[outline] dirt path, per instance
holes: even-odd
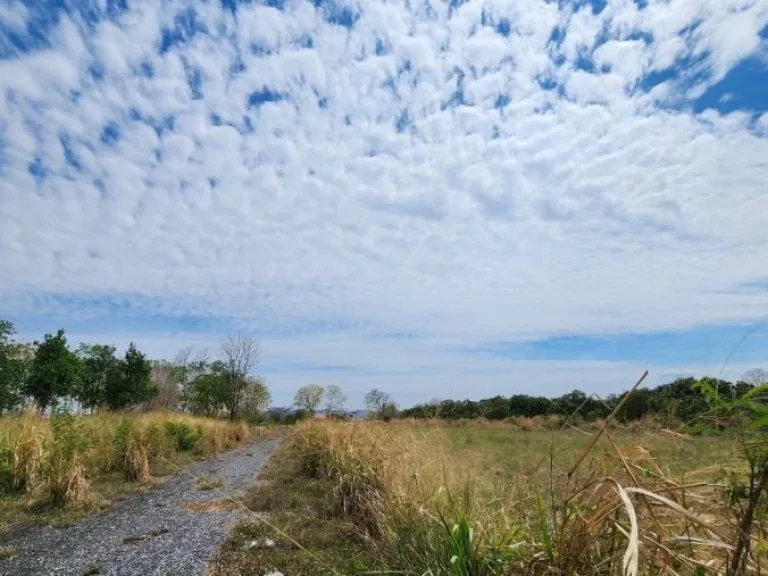
[[[125,497],[104,512],[68,528],[28,527],[13,530],[3,538],[2,544],[14,548],[16,553],[11,559],[0,560],[0,574],[9,576],[54,575],[81,576],[88,573],[112,576],[195,576],[204,574],[207,561],[225,537],[231,524],[241,514],[236,511],[191,511],[187,507],[220,498],[222,493],[236,497],[255,483],[256,476],[278,442],[273,438],[251,443],[213,459],[193,464],[184,471],[168,479],[162,487],[142,495]],[[204,479],[216,486],[215,490],[201,490],[192,476]]]

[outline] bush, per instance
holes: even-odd
[[[190,451],[194,449],[203,435],[201,427],[196,429],[183,422],[166,421],[164,425],[166,432],[175,440],[178,451]]]

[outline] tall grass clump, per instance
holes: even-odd
[[[56,506],[88,503],[91,496],[89,483],[85,465],[85,455],[89,449],[90,443],[86,435],[83,420],[71,414],[65,412],[52,415],[50,422],[50,436],[44,447],[40,490],[42,499]]]
[[[114,414],[110,413],[87,416],[58,412],[49,417],[27,414],[0,418],[0,496],[22,497],[25,501],[60,506],[84,505],[92,501],[92,481],[119,472],[129,482],[149,482],[155,474],[172,472],[174,466],[187,463],[193,457],[206,458],[232,448],[250,436],[250,429],[242,423],[194,417],[176,413]]]

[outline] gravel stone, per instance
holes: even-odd
[[[190,504],[220,499],[224,495],[237,497],[256,483],[256,476],[277,444],[277,439],[271,438],[250,443],[212,459],[192,464],[183,471],[167,479],[163,485],[145,494],[127,496],[117,500],[110,508],[71,527],[29,526],[13,528],[7,533],[0,544],[14,549],[16,553],[11,559],[0,560],[0,574],[11,576],[53,575],[80,576],[97,567],[103,576],[203,576],[209,558],[225,538],[231,526],[243,513],[237,510],[194,511],[184,508]],[[222,483],[214,490],[201,490],[196,484],[197,478],[207,481],[216,480]]]

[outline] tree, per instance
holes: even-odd
[[[387,393],[374,388],[365,395],[365,402],[366,406],[370,411],[375,413],[377,417],[381,417],[384,407],[388,404],[392,403],[391,397]]]
[[[325,391],[325,405],[327,414],[330,415],[335,411],[342,410],[347,399],[340,387],[336,385],[328,385]]]
[[[265,382],[262,378],[250,376],[245,379],[247,383],[240,408],[240,415],[249,419],[253,419],[268,408],[271,401],[271,394]]]
[[[217,361],[206,365],[206,371],[197,374],[184,391],[184,401],[193,413],[208,416],[214,416],[227,406],[227,378],[226,369],[223,362]]]
[[[71,395],[76,389],[78,383],[80,367],[79,358],[68,348],[64,330],[59,329],[55,336],[51,334],[46,334],[43,342],[36,343],[37,347],[31,368],[30,374],[23,389],[27,395],[33,398],[42,412],[53,404],[59,399]]]
[[[157,395],[150,399],[145,406],[146,410],[172,410],[177,408],[181,395],[179,378],[180,374],[175,365],[167,361],[152,361],[150,377],[151,384],[158,390]]]
[[[761,386],[763,384],[768,383],[768,371],[762,368],[754,368],[749,370],[742,376],[742,380],[755,387]]]
[[[115,356],[116,347],[107,345],[95,345],[81,344],[78,354],[81,364],[80,377],[74,395],[84,408],[91,409],[106,404],[106,393],[108,382],[113,381],[120,378],[120,362]]]
[[[230,419],[234,420],[239,408],[248,385],[247,376],[258,364],[260,356],[260,350],[257,340],[252,336],[241,331],[227,336],[221,342],[221,350],[226,373],[227,395],[227,403]]]
[[[422,417],[427,418],[439,418],[441,415],[443,400],[436,398],[432,398],[424,404],[421,408]]]
[[[195,379],[207,373],[210,367],[207,351],[203,349],[197,353],[194,357],[192,356],[193,350],[190,346],[181,350],[177,355],[172,364],[175,378],[180,390],[180,407],[183,412],[191,408],[187,401],[192,397],[188,392],[190,386]]]
[[[307,410],[313,416],[317,409],[321,405],[325,391],[325,390],[322,386],[315,384],[303,386],[298,389],[294,397],[294,402],[297,407]]]
[[[105,402],[111,410],[125,409],[147,401],[156,395],[158,391],[151,381],[151,362],[131,342],[123,360],[120,363],[120,372],[119,377],[107,381]]]
[[[23,402],[22,390],[26,374],[29,368],[31,356],[27,347],[10,339],[15,333],[14,325],[10,321],[0,320],[0,416],[3,412],[16,409]]]
[[[379,418],[384,421],[387,422],[397,417],[399,412],[397,403],[390,401],[384,404],[377,413]]]

